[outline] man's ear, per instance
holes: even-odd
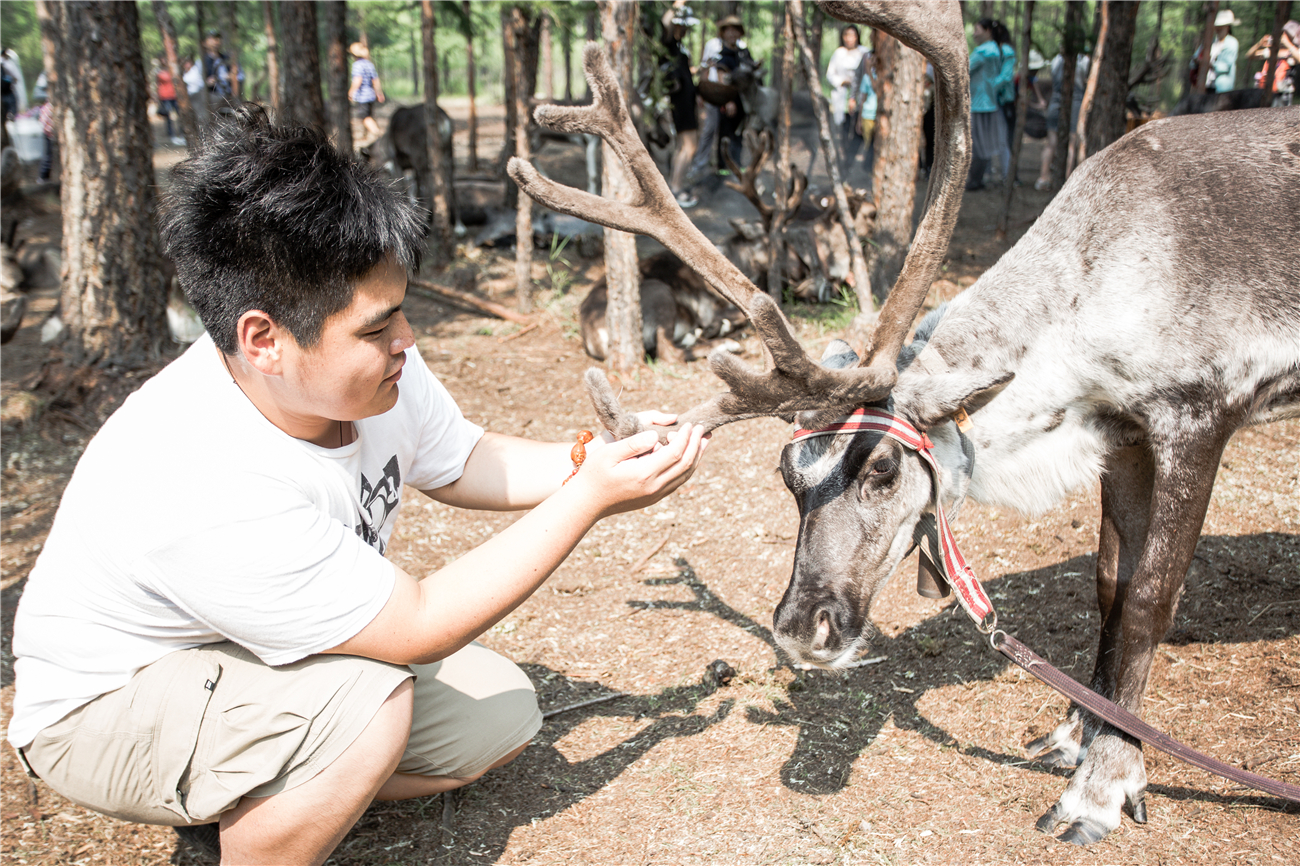
[[[937,374],[910,381],[895,388],[893,394],[896,404],[924,430],[950,419],[961,409],[969,414],[977,411],[997,396],[1014,378],[1014,372],[960,371]]]
[[[236,335],[239,350],[249,365],[264,375],[279,375],[281,371],[281,361],[287,338],[291,339],[285,330],[274,321],[269,315],[260,310],[251,310],[244,313],[238,321]]]

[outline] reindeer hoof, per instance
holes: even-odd
[[[1148,820],[1145,802],[1145,792],[1139,792],[1136,796],[1126,799],[1125,810],[1136,823],[1141,824],[1146,824]]]
[[[1082,846],[1090,845],[1103,839],[1108,833],[1104,826],[1097,822],[1087,819],[1078,819],[1064,833],[1057,837],[1060,841]]]
[[[1048,834],[1053,833],[1056,827],[1064,818],[1061,812],[1059,804],[1055,805],[1040,817],[1036,823],[1036,829],[1040,832]]]
[[[1056,748],[1033,757],[1034,760],[1048,767],[1067,769],[1074,769],[1077,765],[1076,756],[1060,748]]]

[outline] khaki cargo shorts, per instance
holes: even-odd
[[[175,825],[212,822],[246,796],[268,797],[308,781],[339,757],[359,735],[391,693],[407,678],[415,677],[413,722],[407,749],[398,767],[398,773],[462,778],[477,775],[531,739],[542,723],[531,681],[514,663],[476,643],[433,665],[400,666],[354,656],[322,655],[271,668],[239,645],[225,642],[172,653],[140,671],[126,686],[88,703],[40,733],[24,753],[35,772],[55,790],[83,806],[130,822]]]

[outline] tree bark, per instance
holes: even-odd
[[[1002,240],[1007,237],[1010,212],[1023,142],[1026,121],[1029,89],[1028,66],[1028,58],[1031,45],[1035,0],[1029,0],[1024,5],[1024,14],[1019,53],[1019,66],[1018,73],[1021,84],[1016,98],[1016,122],[1012,141],[1010,166],[1004,187],[1003,205],[999,215],[996,234],[997,239]]]
[[[466,21],[466,45],[467,85],[469,101],[468,112],[469,162],[471,172],[477,173],[478,169],[477,138],[476,83],[476,75],[472,18],[471,8],[469,0],[462,0],[462,8]]]
[[[532,271],[533,244],[532,200],[521,191],[516,191],[516,290],[517,306],[520,312],[525,314],[532,313],[534,306]],[[515,79],[513,88],[515,125],[514,130],[515,156],[530,162],[531,156],[528,133],[529,105],[531,91],[525,79],[525,64],[516,58],[513,68]],[[511,8],[511,27],[516,45],[526,38],[527,21],[524,10],[518,5]]]
[[[281,29],[280,38],[282,75],[281,114],[277,121],[283,125],[311,126],[324,130],[328,129],[322,96],[315,3],[310,0],[283,0],[279,4]]]
[[[432,234],[429,245],[430,258],[435,267],[444,267],[454,257],[454,247],[447,181],[454,167],[444,165],[441,125],[439,121],[437,102],[439,90],[436,43],[436,22],[432,0],[421,0],[421,25],[423,53],[423,81],[425,96],[426,145],[428,152],[429,178],[432,218]]]
[[[174,23],[164,0],[152,0],[151,5],[163,39],[165,55],[174,86],[180,122],[190,152],[194,151],[200,144],[200,132],[196,114],[190,99],[188,89],[183,80],[183,71],[177,49],[177,38]]]
[[[640,276],[635,236],[607,228],[604,232],[606,275],[608,294],[606,321],[609,332],[610,349],[607,362],[612,369],[622,372],[633,370],[643,364],[645,352],[642,334],[642,315],[639,290]],[[611,53],[613,71],[624,94],[634,94],[635,63],[633,54],[639,15],[639,4],[633,0],[598,0],[602,29],[602,39]],[[601,191],[605,198],[629,202],[633,196],[633,185],[622,162],[607,142],[602,147],[603,174]]]
[[[567,19],[561,31],[561,44],[564,67],[564,98],[566,102],[573,102],[572,83],[572,33],[571,20]]]
[[[348,97],[351,76],[347,57],[346,24],[346,0],[325,0],[321,4],[326,16],[329,80],[329,113],[334,143],[343,153],[351,153],[353,149],[350,103]]]
[[[66,358],[75,366],[87,365],[131,369],[159,356],[169,340],[166,318],[167,288],[154,216],[156,211],[152,140],[147,119],[148,84],[142,59],[138,15],[122,14],[120,4],[109,2],[64,3],[38,0],[36,8],[41,27],[46,76],[62,153],[61,206],[63,217],[62,252],[65,270],[60,294],[61,316],[66,328]]]
[[[877,154],[873,174],[873,194],[877,214],[869,253],[872,296],[881,300],[887,297],[903,266],[912,233],[924,103],[926,58],[879,30],[875,35],[878,64]]]
[[[1083,35],[1084,3],[1067,3],[1063,44],[1063,73],[1058,124],[1057,147],[1053,155],[1051,170],[1051,181],[1053,189],[1059,189],[1064,183],[1068,174],[1070,144],[1074,129],[1071,118],[1077,63]]]
[[[802,0],[789,0],[796,39],[805,78],[809,85],[824,159],[832,184],[839,217],[847,236],[855,291],[860,304],[859,323],[863,328],[874,323],[876,315],[872,302],[869,274],[862,251],[861,241],[856,230],[839,169],[839,152],[831,127],[828,107],[822,92],[820,73],[812,55],[804,25]]]
[[[1214,35],[1214,21],[1217,14],[1219,3],[1215,0],[1210,0],[1206,5],[1206,14],[1199,55],[1199,64],[1196,69],[1196,79],[1194,83],[1194,91],[1199,94],[1206,94],[1208,87],[1208,77],[1211,67],[1209,59]]]
[[[555,96],[554,85],[553,43],[553,23],[551,15],[547,11],[542,11],[539,16],[539,36],[540,64],[539,75],[541,79],[541,89],[544,96],[548,101],[553,101]]]
[[[786,259],[784,232],[789,216],[787,204],[793,182],[791,158],[791,109],[793,82],[795,66],[792,12],[783,4],[778,4],[775,32],[781,34],[775,47],[776,55],[773,62],[778,98],[777,130],[774,159],[774,208],[768,240],[769,264],[767,284],[767,293],[780,304],[785,281],[784,264]]]
[[[268,80],[269,98],[272,110],[272,116],[278,119],[280,115],[280,95],[282,91],[281,78],[278,61],[278,46],[274,21],[274,0],[263,0],[264,28],[267,45],[266,65]]]
[[[1103,21],[1101,41],[1089,76],[1089,93],[1080,114],[1080,134],[1083,139],[1085,155],[1081,155],[1080,160],[1100,151],[1125,133],[1129,74],[1139,3],[1130,1],[1103,0],[1101,11]]]
[[[236,12],[236,4],[231,2],[221,4],[221,25],[223,32],[223,48],[229,59],[231,93],[231,103],[236,106],[244,100],[240,78],[240,46],[238,23]]]
[[[504,42],[507,48],[506,75],[506,142],[497,166],[498,173],[503,173],[505,164],[509,157],[516,154],[515,136],[518,125],[515,115],[516,101],[513,90],[516,80],[524,82],[522,97],[527,105],[536,92],[540,22],[535,11],[531,6],[502,4],[503,29],[509,28],[513,31],[505,35]],[[517,190],[513,184],[507,184],[507,190]],[[508,202],[509,207],[515,204],[512,196]]]

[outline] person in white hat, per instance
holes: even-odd
[[[1236,86],[1236,66],[1239,50],[1238,41],[1230,32],[1232,26],[1241,23],[1232,11],[1226,9],[1218,12],[1215,19],[1215,38],[1211,46],[1210,57],[1210,71],[1212,78],[1206,83],[1216,92],[1221,93],[1234,90]]]

